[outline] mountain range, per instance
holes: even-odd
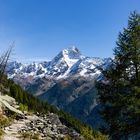
[[[104,122],[100,116],[99,111],[101,108],[100,104],[97,101],[98,95],[97,90],[95,86],[95,82],[103,78],[100,69],[107,69],[110,65],[113,59],[109,58],[105,58],[103,59],[95,57],[89,57],[82,55],[80,51],[75,47],[71,47],[61,51],[59,54],[50,61],[35,62],[29,63],[23,63],[15,61],[8,63],[7,71],[9,79],[12,79],[30,93],[45,101],[69,113],[85,122],[93,127],[97,129],[104,125]]]

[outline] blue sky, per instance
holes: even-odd
[[[123,27],[127,27],[127,22],[130,12],[136,10],[140,13],[140,0],[0,0],[0,50],[6,50],[11,42],[15,41],[15,47],[14,54],[13,58],[22,60],[37,59],[52,59],[57,53],[63,49],[75,45],[85,56],[106,57],[112,57],[113,53],[112,49],[116,46],[115,43],[117,39],[119,31],[122,31]]]

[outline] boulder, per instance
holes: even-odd
[[[14,105],[16,105],[15,99],[7,95],[0,95],[0,105],[1,107],[5,107],[11,111],[24,116],[24,114],[19,110],[14,107]]]

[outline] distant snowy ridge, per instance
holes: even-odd
[[[73,47],[62,50],[56,57],[55,57],[50,61],[35,62],[29,63],[26,64],[14,61],[9,63],[8,66],[7,71],[9,78],[13,78],[12,79],[18,76],[21,77],[26,77],[24,78],[31,76],[34,78],[39,78],[43,77],[59,79],[64,78],[66,78],[70,76],[76,76],[92,77],[94,78],[99,76],[101,72],[98,69],[98,67],[102,67],[104,70],[111,62],[111,58],[104,59],[92,57],[87,57],[81,54],[81,53],[76,47]]]

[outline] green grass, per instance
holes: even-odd
[[[69,136],[68,134],[64,136],[64,140],[72,140],[71,136]]]
[[[0,115],[0,140],[2,140],[2,138],[4,134],[3,128],[10,125],[10,121],[9,121],[8,117],[4,116],[5,115]]]
[[[40,140],[39,135],[39,134],[28,132],[24,132],[23,134],[22,132],[22,137],[23,139],[32,140],[32,139],[35,140]]]
[[[0,127],[0,140],[2,140],[4,133],[4,132]]]

